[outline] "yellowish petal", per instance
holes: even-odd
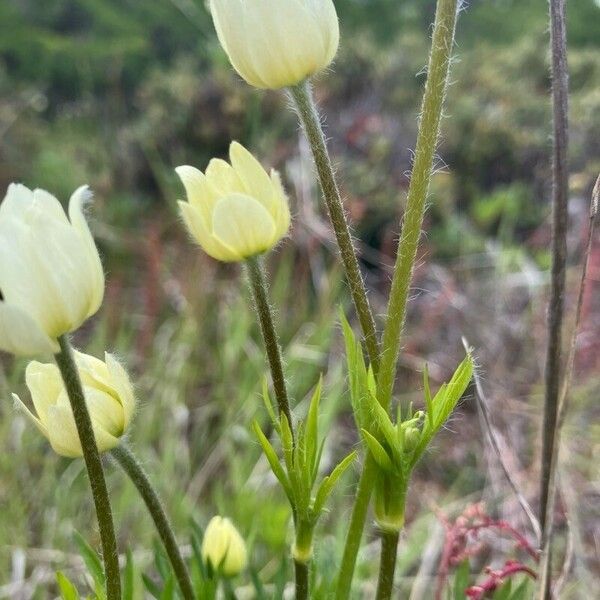
[[[69,217],[72,225],[80,236],[82,253],[87,257],[88,270],[85,274],[86,288],[88,295],[88,305],[86,313],[86,319],[97,312],[103,300],[105,287],[104,271],[96,245],[84,215],[83,206],[92,199],[92,194],[88,186],[84,186],[78,188],[72,195],[69,202]],[[82,289],[80,293],[85,293]]]
[[[25,378],[26,384],[30,392],[31,396],[37,415],[41,422],[45,424],[48,419],[48,414],[49,408],[57,403],[58,399],[64,388],[58,367],[54,364],[41,363],[37,361],[32,361],[26,366]]]
[[[234,262],[244,259],[239,253],[226,245],[209,232],[205,225],[203,218],[199,210],[195,207],[186,202],[178,201],[182,217],[187,228],[194,239],[204,250],[208,254],[215,259],[227,262]]]
[[[206,177],[214,187],[220,197],[233,193],[244,193],[245,189],[241,179],[230,164],[221,159],[211,159],[206,170]]]
[[[21,356],[31,356],[39,354],[51,354],[59,351],[58,343],[47,335],[34,319],[20,308],[0,301],[0,350]]]
[[[18,395],[13,393],[12,396],[16,407],[24,413],[27,417],[38,429],[47,439],[48,433],[46,428],[42,422],[31,412],[27,406],[23,403]]]
[[[246,258],[263,252],[272,247],[275,235],[275,224],[269,212],[257,201],[249,196],[241,194],[232,194],[220,200],[216,205],[213,217],[213,233],[216,238],[228,247],[235,251],[241,257]]]
[[[191,205],[198,209],[204,219],[204,223],[206,228],[210,227],[212,220],[212,212],[215,204],[218,199],[218,192],[204,174],[199,170],[191,166],[183,165],[175,169],[185,188],[188,201]]]
[[[245,193],[255,198],[264,205],[267,210],[273,214],[274,210],[273,203],[273,189],[271,181],[267,173],[255,157],[239,143],[234,141],[230,146],[230,158],[232,166],[242,182]]]
[[[135,407],[135,397],[134,390],[127,372],[116,358],[109,353],[105,353],[105,361],[117,396],[122,406],[123,414],[123,430],[126,430],[130,423]]]

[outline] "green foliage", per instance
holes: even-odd
[[[272,470],[282,487],[292,508],[297,531],[295,552],[306,553],[309,557],[312,552],[312,539],[314,527],[325,508],[325,504],[339,480],[355,458],[357,452],[351,452],[334,468],[330,475],[325,476],[315,490],[325,440],[319,441],[319,408],[322,390],[322,379],[320,379],[312,395],[306,419],[298,423],[295,439],[285,414],[276,417],[266,383],[263,387],[263,399],[273,426],[280,439],[284,461],[282,465],[275,450],[263,432],[257,420],[253,421],[253,429]]]
[[[77,590],[73,584],[62,572],[58,571],[56,574],[57,584],[58,584],[62,600],[79,600],[80,598],[79,594]]]

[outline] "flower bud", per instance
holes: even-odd
[[[336,54],[339,42],[339,26],[333,0],[211,0],[210,7],[218,37],[234,68],[250,85],[264,89],[276,89],[297,84],[328,66]]]
[[[81,380],[87,406],[91,420],[97,445],[100,452],[108,451],[118,445],[120,436],[123,436],[131,420],[135,404],[133,388],[126,371],[112,355],[105,353],[105,363],[97,358],[75,351],[75,360]],[[17,395],[12,394],[16,402],[49,441],[53,449],[60,455],[68,457],[82,457],[82,449],[68,396],[58,367],[54,364],[43,364],[33,360],[26,368],[26,383],[31,395],[35,411],[35,415],[26,407]]]
[[[230,147],[230,164],[220,159],[212,159],[204,173],[190,166],[179,166],[176,171],[185,186],[188,202],[178,202],[184,221],[192,236],[209,255],[218,260],[229,262],[239,261],[264,252],[275,246],[287,232],[290,222],[290,214],[286,195],[277,172],[272,170],[269,176],[252,154],[237,142],[233,142]]]
[[[85,185],[74,192],[69,203],[69,219],[56,198],[40,188],[33,191],[20,184],[11,184],[0,207],[0,349],[19,355],[59,352],[57,337],[76,329],[99,309],[104,293],[104,276],[98,252],[83,214],[83,205],[92,196]]]
[[[244,570],[247,564],[247,553],[244,541],[235,527],[229,519],[219,516],[214,516],[210,521],[205,532],[202,545],[202,557],[205,563],[209,563],[214,570],[227,577],[234,577]]]

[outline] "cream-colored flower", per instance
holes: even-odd
[[[232,577],[244,570],[247,564],[247,554],[245,542],[231,521],[227,518],[215,515],[210,521],[205,532],[202,545],[202,557],[205,563],[209,563],[214,570],[227,577]]]
[[[31,190],[21,184],[11,184],[0,208],[0,349],[19,355],[58,352],[57,338],[77,328],[100,307],[104,292],[104,276],[98,252],[83,213],[83,205],[92,196],[86,185],[73,192],[69,204],[69,219],[57,198],[42,189]]]
[[[290,224],[290,214],[286,195],[277,172],[272,169],[270,177],[253,155],[237,142],[230,144],[230,164],[220,159],[211,159],[204,174],[192,166],[179,166],[176,171],[185,186],[188,202],[178,202],[184,221],[192,236],[211,257],[228,262],[240,261],[264,252],[275,246],[287,232]]]
[[[123,436],[131,420],[135,405],[134,391],[126,370],[112,355],[105,353],[105,362],[94,357],[75,351],[75,360],[82,383],[87,407],[91,418],[96,441],[100,453],[109,450],[118,445],[120,436]],[[76,426],[66,390],[58,367],[54,364],[44,364],[33,360],[26,368],[26,383],[31,395],[36,414],[32,413],[24,404],[17,395],[13,394],[15,401],[49,441],[52,447],[58,454],[68,457],[82,457],[82,450]]]
[[[327,67],[335,56],[339,43],[339,26],[333,0],[211,0],[210,5],[212,16],[219,40],[235,69],[249,84],[261,89],[276,89],[296,84]]]

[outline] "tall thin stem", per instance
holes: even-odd
[[[308,563],[295,560],[294,562],[295,572],[295,589],[296,591],[295,600],[307,600],[309,596],[309,568]]]
[[[421,118],[415,152],[415,156],[409,188],[392,283],[381,353],[381,360],[377,382],[378,400],[384,408],[388,409],[391,401],[402,332],[405,323],[406,309],[412,276],[421,230],[442,114],[443,104],[447,90],[457,16],[457,0],[438,0],[428,67],[428,75],[421,110]],[[360,480],[341,566],[336,595],[336,600],[346,600],[349,595],[361,535],[364,528],[369,500],[374,484],[376,469],[372,460],[366,459]]]
[[[322,192],[340,252],[348,283],[364,337],[367,352],[374,371],[378,371],[380,357],[375,323],[368,299],[363,279],[337,184],[317,108],[315,104],[310,83],[306,81],[289,89],[312,152]]]
[[[184,600],[195,600],[192,582],[184,560],[180,552],[175,535],[159,496],[150,481],[148,476],[129,448],[123,444],[110,451],[112,456],[130,478],[140,494],[153,520],[160,537],[163,543],[178,582]]]
[[[390,600],[393,588],[395,567],[397,554],[397,549],[399,536],[399,532],[382,532],[382,546],[380,562],[380,567],[376,599],[379,600]]]
[[[273,386],[280,415],[284,413],[293,432],[293,424],[283,367],[280,344],[275,328],[269,300],[266,281],[258,257],[251,257],[246,262],[247,269],[256,309],[258,314],[259,322],[273,382]]]
[[[550,0],[549,7],[551,56],[553,121],[552,252],[551,287],[547,321],[548,333],[545,367],[545,391],[542,436],[542,460],[540,478],[540,520],[542,531],[543,570],[541,579],[540,598],[545,600],[551,597],[551,542],[550,536],[552,516],[548,508],[552,506],[555,489],[553,472],[555,451],[558,433],[558,416],[563,368],[562,332],[563,328],[567,248],[568,210],[568,81],[566,19],[566,0]]]
[[[110,500],[99,452],[96,443],[91,419],[87,407],[82,385],[75,361],[70,343],[66,335],[58,338],[60,352],[55,355],[55,360],[63,379],[73,414],[81,445],[92,492],[99,528],[105,572],[107,600],[121,600],[121,586],[117,546]]]

